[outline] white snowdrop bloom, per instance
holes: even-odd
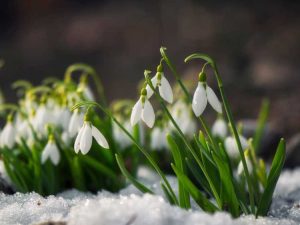
[[[86,99],[87,100],[95,101],[95,98],[93,93],[90,87],[88,86],[87,81],[88,80],[83,80],[79,83],[78,87],[78,91],[82,92],[84,96]]]
[[[26,98],[25,99],[21,101],[21,103],[23,106],[25,111],[27,112],[31,112],[32,110],[36,110],[38,106],[39,105],[35,102],[37,101],[34,101],[34,97],[32,96],[26,96]]]
[[[9,120],[6,124],[1,133],[0,138],[0,145],[1,147],[5,147],[12,148],[14,146],[16,139],[16,129],[12,122],[12,121]]]
[[[52,118],[55,120],[51,121],[51,122],[57,126],[63,128],[64,130],[68,130],[69,124],[71,118],[71,114],[69,109],[66,107],[56,107],[54,111],[54,115],[56,115]]]
[[[234,137],[231,136],[226,138],[224,143],[225,147],[226,150],[230,158],[238,158],[240,154],[239,155],[239,151],[238,146]],[[243,150],[247,149],[249,146],[247,140],[244,136],[240,135],[239,136],[241,144]]]
[[[69,126],[68,125],[68,130],[70,137],[74,137],[81,127],[83,123],[84,118],[84,114],[79,112],[79,111],[77,108],[73,113],[70,119]]]
[[[31,127],[30,129],[29,121],[27,120],[21,120],[15,123],[18,125],[16,125],[17,133],[17,138],[16,138],[18,142],[21,142],[21,139],[27,140],[30,136],[30,135],[32,132]]]
[[[152,84],[154,88],[158,87],[160,95],[164,100],[171,104],[173,101],[173,92],[170,84],[166,78],[165,77],[163,71],[162,73],[162,68],[159,64],[156,75],[151,79]],[[148,100],[153,94],[153,90],[148,84],[146,87],[147,92],[147,96]]]
[[[152,150],[157,151],[164,149],[166,149],[168,146],[166,138],[167,130],[162,128],[156,127],[152,130],[151,135],[151,140],[150,145]]]
[[[191,138],[195,133],[197,129],[197,125],[193,118],[190,106],[182,100],[178,100],[173,106],[170,110],[171,113],[174,119],[184,134]],[[172,126],[172,129],[175,129],[171,121],[169,122],[171,128]]]
[[[60,154],[57,146],[54,140],[54,137],[52,136],[50,136],[48,142],[45,147],[43,151],[41,157],[41,161],[43,165],[49,158],[54,165],[58,165],[58,164],[60,160]]]
[[[74,149],[77,154],[80,150],[82,153],[83,154],[87,154],[89,151],[92,145],[92,138],[94,137],[98,144],[102,147],[108,149],[109,147],[107,141],[101,132],[94,126],[89,121],[85,121],[83,124],[82,128],[80,129],[75,141],[74,145]]]
[[[198,118],[203,113],[207,105],[207,101],[211,105],[213,109],[219,113],[222,113],[222,108],[221,104],[213,90],[207,85],[206,81],[206,77],[205,73],[201,73],[200,72],[198,85],[194,94],[192,103],[192,107],[195,114]]]
[[[69,145],[71,141],[71,139],[70,134],[66,131],[65,130],[62,134],[61,138],[64,143],[64,144]]]
[[[37,131],[42,134],[46,134],[46,132],[45,125],[49,123],[50,123],[55,120],[55,117],[51,111],[43,104],[38,107],[35,115],[35,119],[33,121],[33,126],[36,130]]]
[[[143,94],[134,106],[132,110],[131,117],[131,125],[133,126],[135,125],[142,119],[149,128],[152,128],[154,124],[155,120],[155,116],[154,111],[152,106],[146,97],[146,92],[144,96]]]
[[[114,140],[117,142],[121,149],[124,149],[132,145],[132,141],[131,140],[124,132],[116,123],[113,123],[113,127],[112,128]],[[123,123],[124,128],[130,133],[132,133],[132,128],[129,121],[127,121]]]
[[[245,158],[246,164],[250,175],[251,173],[252,175],[253,170],[253,166],[250,158],[245,153]],[[240,161],[238,165],[237,173],[240,177],[244,172],[244,169],[242,161]]]
[[[215,136],[217,136],[221,138],[225,138],[227,134],[227,125],[225,121],[223,119],[219,118],[214,122],[214,123],[212,127],[212,134]]]

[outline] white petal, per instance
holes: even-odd
[[[167,101],[167,102],[171,104],[173,101],[173,94],[172,89],[167,79],[163,76],[162,75],[161,84],[159,87],[159,92],[162,98]]]
[[[151,87],[147,84],[146,86],[147,96],[148,99],[152,96],[154,92],[153,91]],[[154,76],[151,80],[153,87],[156,88],[157,84],[157,76]]]
[[[54,165],[58,165],[58,164],[60,160],[60,154],[58,149],[56,145],[54,144],[53,143],[51,149],[50,158],[51,160]]]
[[[90,124],[86,124],[83,131],[80,141],[80,149],[82,153],[83,154],[87,154],[89,151],[91,147],[92,143],[92,131],[91,126]]]
[[[144,107],[142,111],[142,115],[141,116],[143,120],[149,128],[152,128],[154,124],[155,120],[155,116],[154,111],[152,106],[148,100],[146,100],[144,104]]]
[[[212,128],[212,134],[215,136],[217,136],[221,138],[225,138],[227,134],[227,126],[226,122],[222,119],[217,119],[213,125]]]
[[[219,102],[218,98],[212,89],[207,85],[206,87],[207,97],[208,101],[213,108],[219,113],[222,113],[222,107],[220,101]]]
[[[106,139],[103,135],[96,127],[92,126],[92,134],[95,139],[99,145],[103,147],[104,148],[108,149],[109,147],[109,146]]]
[[[87,99],[88,100],[95,101],[95,98],[93,93],[90,87],[88,86],[87,85],[84,89],[84,94]]]
[[[16,134],[16,130],[11,122],[8,122],[4,128],[2,134],[2,138],[3,144],[9,148],[12,148],[15,142]]]
[[[131,125],[133,126],[140,120],[142,111],[142,103],[140,98],[137,103],[134,106],[132,110],[131,117]]]
[[[246,160],[246,164],[248,169],[248,172],[251,174],[253,172],[253,168],[252,163],[250,159],[251,158],[246,157],[245,160]],[[242,175],[243,171],[244,173],[244,168],[241,160],[238,166],[238,170],[237,171],[238,175]]]
[[[238,145],[237,147],[236,140],[232,137],[227,137],[225,140],[224,144],[225,146],[226,151],[230,158],[238,158],[239,154]]]
[[[247,139],[243,136],[241,135],[239,135],[240,140],[242,148],[243,148],[243,150],[247,149],[249,147]]]
[[[80,143],[82,135],[84,130],[85,124],[81,127],[81,128],[77,136],[75,141],[74,146],[75,153],[78,153],[80,149]]]
[[[51,144],[49,143],[48,142],[44,149],[41,156],[41,163],[44,164],[49,157],[49,156],[51,152],[50,149],[51,151]]]
[[[202,83],[198,82],[198,85],[194,94],[192,104],[192,108],[196,116],[198,117],[202,114],[206,107],[207,103],[207,98],[205,89]]]
[[[71,117],[68,129],[69,133],[71,137],[74,137],[75,135],[78,131],[83,122],[83,114],[78,112],[79,111],[75,111],[72,115],[72,117]]]

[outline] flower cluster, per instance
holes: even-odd
[[[253,138],[244,137],[241,129],[237,129],[216,64],[209,56],[202,54],[193,54],[185,59],[185,63],[195,58],[206,61],[198,76],[197,88],[192,95],[184,84],[174,66],[166,54],[165,48],[161,48],[161,59],[154,77],[150,77],[150,71],[145,70],[145,81],[137,101],[134,105],[129,101],[116,101],[110,108],[106,104],[100,80],[92,68],[83,64],[72,65],[67,69],[64,81],[49,79],[41,86],[35,87],[24,81],[19,82],[14,86],[24,91],[18,105],[2,103],[0,107],[0,111],[8,111],[7,121],[0,135],[0,152],[6,171],[18,191],[36,191],[44,195],[56,193],[64,189],[74,187],[83,190],[96,191],[102,188],[117,192],[126,183],[120,177],[121,173],[142,192],[154,194],[153,190],[140,182],[136,177],[138,166],[145,162],[140,159],[141,155],[145,156],[148,165],[154,169],[161,179],[161,186],[166,198],[170,203],[186,209],[191,208],[191,197],[205,212],[228,211],[234,217],[244,214],[266,215],[271,203],[274,189],[284,162],[285,145],[283,138],[279,143],[276,153],[268,173],[264,161],[257,156],[266,116],[268,110],[264,106],[260,114],[258,127]],[[174,96],[172,88],[163,70],[163,65],[167,65],[183,92],[180,96]],[[206,72],[209,65],[218,83],[221,101],[214,90],[208,85]],[[210,127],[206,121],[204,111],[209,103],[216,113],[217,121]],[[88,75],[93,78],[101,99],[97,103],[88,85]],[[178,181],[178,192],[175,192],[166,177],[167,172],[173,173]],[[83,73],[79,83],[72,80],[71,73],[78,69]],[[160,155],[162,149],[167,150],[172,161],[165,155]],[[153,95],[160,105],[152,104]],[[168,168],[161,164],[167,160]]]

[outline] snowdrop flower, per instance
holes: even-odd
[[[70,144],[71,138],[68,132],[66,131],[64,131],[61,136],[61,138],[64,144],[69,145]]]
[[[197,126],[193,118],[191,108],[189,104],[188,104],[181,99],[177,101],[170,110],[171,113],[174,119],[184,134],[191,138],[192,138],[197,129]],[[175,129],[171,121],[170,122],[170,127],[173,129]]]
[[[73,113],[70,120],[68,130],[70,137],[74,137],[81,127],[81,126],[83,123],[84,116],[82,112],[81,114],[77,108]]]
[[[2,131],[1,135],[0,136],[0,145],[2,148],[5,147],[12,148],[14,146],[15,142],[16,135],[16,131],[15,127],[12,122],[12,118],[10,115],[6,124]]]
[[[45,104],[43,104],[38,107],[35,115],[35,119],[33,121],[33,125],[35,129],[39,132],[44,135],[46,133],[45,126],[47,124],[53,121],[54,121],[54,116],[52,112],[47,108]]]
[[[61,127],[65,130],[68,130],[70,120],[71,116],[71,114],[68,108],[66,107],[56,107],[53,113],[54,113],[53,121],[52,122],[57,126]]]
[[[151,134],[151,144],[150,142],[151,149],[156,151],[159,150],[166,149],[168,146],[166,138],[167,130],[159,127],[155,127],[152,131]]]
[[[82,153],[83,154],[87,154],[89,151],[92,145],[92,138],[94,137],[98,144],[102,147],[108,149],[109,147],[107,141],[101,132],[94,126],[92,124],[89,120],[85,119],[85,120],[81,129],[80,129],[75,141],[74,148],[74,149],[77,154],[80,150]]]
[[[251,174],[253,171],[253,167],[252,162],[249,155],[250,153],[251,152],[246,151],[244,155],[245,155],[245,159],[249,174]],[[243,164],[241,160],[238,165],[237,173],[240,177],[243,174],[244,170]]]
[[[226,138],[224,144],[227,152],[230,158],[238,158],[240,154],[239,155],[239,151],[238,146],[234,137],[231,136]],[[244,136],[240,135],[239,136],[239,137],[241,144],[243,150],[247,149],[249,146],[247,140]]]
[[[43,165],[49,158],[51,161],[55,166],[58,165],[58,164],[60,160],[60,154],[53,135],[50,135],[49,138],[48,142],[43,151],[41,157],[41,161]]]
[[[194,94],[192,103],[192,107],[195,114],[198,118],[202,114],[205,109],[207,105],[208,101],[213,108],[213,109],[217,111],[218,113],[222,113],[222,108],[221,104],[213,90],[207,85],[206,80],[206,74],[202,71],[199,76],[199,80],[198,85]]]
[[[171,86],[167,79],[165,77],[162,69],[162,65],[160,64],[157,68],[157,72],[155,76],[151,79],[152,84],[154,88],[158,87],[160,95],[164,100],[171,104],[173,101],[173,94]],[[148,100],[153,94],[153,90],[148,84],[146,87],[147,92],[147,96]]]
[[[141,96],[137,102],[134,106],[132,110],[131,117],[131,125],[133,126],[135,125],[142,119],[149,128],[152,128],[154,124],[155,120],[155,116],[154,111],[152,106],[148,100],[147,95],[147,90],[143,88],[141,92]]]
[[[225,121],[221,118],[218,118],[214,123],[212,127],[212,133],[213,135],[221,138],[225,138],[227,134],[227,125]]]

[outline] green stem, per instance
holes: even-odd
[[[107,105],[104,93],[104,89],[101,81],[96,72],[93,68],[86,64],[82,63],[76,63],[78,64],[74,64],[68,67],[65,74],[65,77],[71,77],[72,73],[79,70],[80,71],[84,71],[90,75],[93,79],[95,83],[96,88],[98,93],[99,98],[103,105],[105,106]]]
[[[218,72],[218,70],[216,64],[209,56],[202,54],[197,54],[197,53],[191,55],[185,59],[185,63],[186,62],[192,59],[199,58],[204,60],[209,63],[212,68],[217,81],[220,92],[224,106],[225,111],[229,122],[232,128],[232,131],[236,141],[243,165],[248,187],[250,200],[251,209],[252,213],[255,213],[254,201],[254,197],[253,188],[245,158],[243,149],[240,140],[239,135],[237,129],[235,125],[233,116],[229,106],[228,100],[225,94],[222,80]]]
[[[188,141],[176,122],[169,111],[163,100],[159,94],[157,92],[153,86],[153,85],[149,77],[148,78],[146,74],[146,80],[148,84],[151,88],[159,101],[162,107],[167,114],[167,115],[178,132],[182,140],[185,144],[195,159],[199,165],[211,187],[213,194],[215,197],[219,207],[222,208],[222,202],[215,187],[206,170],[199,159],[196,152],[194,150],[190,145]]]
[[[192,103],[192,98],[189,92],[183,83],[177,71],[174,66],[171,62],[165,51],[167,49],[163,47],[161,47],[160,50],[162,56],[164,60],[175,77],[176,81],[178,82],[186,97],[189,103]],[[205,120],[202,116],[198,116],[200,117],[197,117],[206,133],[211,143],[216,151],[218,148],[218,146],[215,140],[212,135],[211,131],[207,124]],[[205,67],[207,64],[204,65],[204,66]]]

